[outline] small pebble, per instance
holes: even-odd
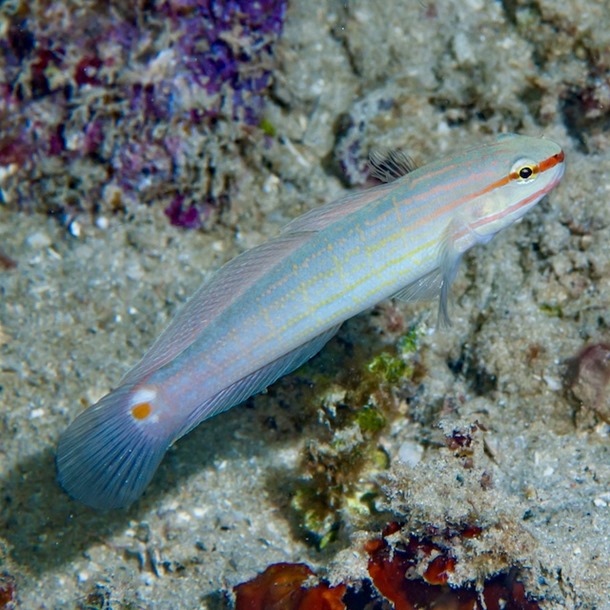
[[[33,409],[30,413],[30,419],[34,419],[41,418],[45,413],[45,412],[43,408],[35,408],[37,409]]]
[[[398,459],[402,462],[411,467],[415,467],[422,459],[424,450],[421,444],[412,441],[407,441],[402,443],[399,449]]]
[[[26,238],[26,244],[32,248],[37,249],[42,249],[47,247],[51,245],[51,239],[45,232],[41,231],[37,231]]]
[[[561,380],[546,374],[542,377],[551,391],[557,391],[561,390],[563,386]]]
[[[82,234],[82,228],[81,224],[77,221],[72,221],[69,226],[69,231],[72,236],[79,238]]]
[[[101,216],[96,219],[95,223],[98,228],[102,230],[106,230],[109,226],[109,221],[107,217]]]

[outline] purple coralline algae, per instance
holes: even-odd
[[[288,0],[163,0],[129,3],[65,0],[61,2],[15,2],[0,11],[0,179],[0,199],[14,209],[43,211],[67,219],[84,212],[93,214],[126,211],[135,203],[162,204],[171,223],[191,228],[211,222],[236,183],[219,168],[220,158],[240,154],[239,140],[264,142],[265,132],[260,128],[265,98],[272,82],[275,44],[281,33]]]

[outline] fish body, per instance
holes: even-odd
[[[169,446],[202,421],[237,404],[304,363],[322,348],[345,320],[394,295],[411,301],[440,295],[440,319],[447,319],[447,295],[463,253],[476,244],[488,242],[496,233],[519,219],[560,181],[565,166],[562,148],[549,140],[505,134],[491,143],[418,168],[389,183],[347,196],[309,212],[288,224],[279,236],[231,260],[194,294],[142,359],[109,394],[79,415],[60,438],[56,458],[59,482],[71,496],[97,509],[125,507],[142,495]]]

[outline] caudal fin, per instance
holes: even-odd
[[[125,507],[139,498],[152,478],[172,439],[140,421],[134,416],[132,388],[123,386],[103,397],[100,401],[77,416],[61,437],[57,448],[56,461],[59,482],[68,494],[77,500],[93,508],[102,510]]]

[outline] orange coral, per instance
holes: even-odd
[[[429,540],[411,536],[402,544],[392,545],[384,538],[400,529],[394,522],[386,528],[382,538],[371,540],[364,547],[370,557],[368,570],[375,587],[385,598],[393,603],[395,610],[407,610],[441,608],[450,608],[454,610],[540,610],[539,604],[527,597],[523,584],[515,580],[513,572],[499,574],[489,579],[484,583],[482,592],[478,592],[473,585],[451,587],[447,584],[450,574],[455,570],[456,560],[451,554],[450,549]],[[466,526],[463,531],[452,533],[468,538],[477,537],[482,531],[478,526]]]
[[[14,577],[7,572],[2,572],[0,575],[0,609],[7,609],[15,608],[17,603],[17,599],[16,586]]]
[[[390,601],[395,610],[441,610],[541,610],[538,602],[529,598],[522,583],[516,580],[516,570],[499,573],[485,581],[481,589],[469,582],[461,586],[449,586],[449,580],[458,562],[452,552],[450,542],[453,537],[475,538],[481,535],[482,529],[475,524],[436,532],[436,538],[410,536],[401,542],[390,542],[385,538],[400,531],[401,524],[394,522],[385,527],[381,537],[368,541],[364,547],[369,556],[368,571],[374,586],[366,579],[348,588],[344,584],[332,587],[327,583],[316,579],[314,572],[305,564],[280,563],[272,565],[252,580],[235,587],[236,610],[354,610],[387,608]]]
[[[347,610],[342,600],[346,590],[346,585],[332,587],[322,581],[310,587],[303,587],[304,582],[314,576],[314,572],[305,564],[278,563],[270,566],[261,574],[249,581],[236,586],[234,590],[236,595],[236,610]]]

